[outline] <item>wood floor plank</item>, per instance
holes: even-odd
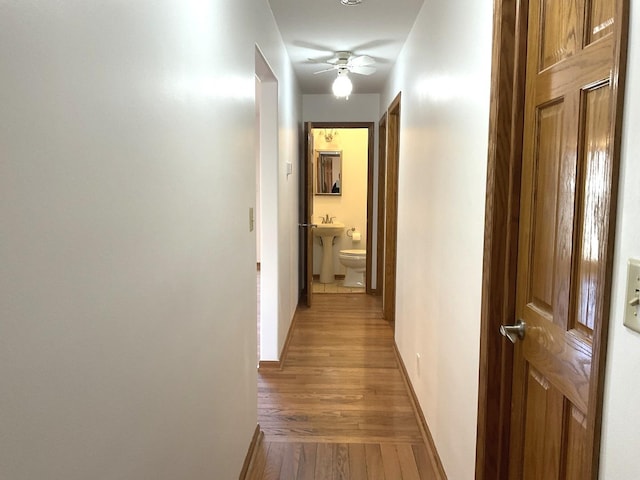
[[[411,445],[404,444],[402,445],[397,445],[397,450],[402,474],[401,478],[404,480],[420,480],[420,477]]]
[[[424,443],[412,445],[412,448],[421,480],[436,480],[439,478],[436,474],[437,470],[424,444]]]
[[[367,468],[367,476],[368,480],[385,480],[384,469],[382,461],[382,456],[380,446],[380,444],[366,444],[365,447],[366,462]]]
[[[344,443],[340,443],[336,445],[335,454],[334,466],[333,471],[333,480],[350,480],[349,449],[348,444]]]
[[[317,450],[317,443],[307,443],[303,444],[297,478],[299,480],[315,480],[315,474]]]
[[[349,444],[349,463],[351,480],[367,480],[367,470],[365,448],[364,444],[359,443],[357,444]]]
[[[279,480],[281,471],[285,445],[282,443],[276,443],[272,442],[269,447],[269,448],[266,460],[266,464],[262,478],[264,480]]]
[[[282,462],[282,467],[280,473],[280,480],[295,480],[297,476],[303,449],[303,445],[300,443],[294,442],[296,443],[283,443],[284,450]]]
[[[336,448],[336,444],[322,443],[317,445],[316,463],[315,474],[315,479],[331,479],[333,474],[333,467]]]
[[[398,455],[395,444],[380,444],[383,467],[386,480],[387,479],[401,479],[402,477]]]

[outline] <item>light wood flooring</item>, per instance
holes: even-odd
[[[290,344],[282,369],[262,369],[259,373],[258,398],[258,420],[264,435],[247,478],[255,480],[280,479],[311,479],[320,480],[343,479],[435,479],[434,459],[425,447],[412,405],[395,357],[392,330],[382,316],[379,297],[359,294],[328,294],[315,297],[312,309],[300,308],[296,315]]]

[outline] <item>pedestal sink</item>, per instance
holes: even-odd
[[[317,224],[317,227],[313,229],[314,236],[320,236],[323,247],[322,260],[320,274],[320,283],[332,283],[334,280],[333,253],[333,241],[334,237],[341,235],[345,227],[342,223],[337,222],[335,223]]]

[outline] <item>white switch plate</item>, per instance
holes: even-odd
[[[636,259],[630,259],[628,265],[627,292],[625,302],[625,306],[624,325],[637,332],[640,332],[640,307],[637,303],[636,299],[640,296],[640,260]]]

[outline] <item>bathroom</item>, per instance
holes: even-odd
[[[355,254],[362,262],[367,246],[367,187],[369,152],[369,132],[367,128],[314,128],[313,132],[314,148],[314,169],[313,222],[321,225],[327,218],[345,225],[344,230],[334,238],[331,263],[333,270],[330,280],[320,281],[323,256],[323,247],[320,236],[316,235],[313,242],[313,293],[365,293],[364,276],[358,267],[349,272],[339,257],[341,250],[362,250]],[[318,157],[323,152],[340,157],[338,171],[334,168],[334,180],[330,188],[322,192],[318,184]],[[343,253],[343,258],[350,253]]]

